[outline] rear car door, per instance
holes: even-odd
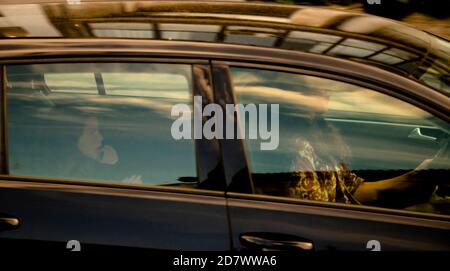
[[[337,79],[329,74],[267,65],[227,62],[216,62],[213,69],[227,84],[217,85],[217,91],[226,92],[232,90],[234,94],[221,94],[229,101],[245,108],[238,113],[244,139],[225,142],[235,151],[223,151],[228,190],[227,195],[233,246],[239,250],[295,250],[299,251],[350,250],[449,250],[450,227],[449,176],[449,123],[419,107],[379,89],[375,90],[363,82],[347,81],[344,77]],[[372,201],[364,202],[358,201],[357,191],[362,184],[372,187],[375,182],[394,179],[407,174],[418,176],[415,172],[420,172],[420,178],[412,179],[402,178],[406,182],[413,182],[415,189],[404,191],[400,188],[386,189],[376,195]],[[263,148],[263,143],[276,142],[273,148]],[[250,114],[262,114],[253,119],[258,121],[252,124]],[[248,133],[256,131],[260,135],[256,138]],[[236,153],[241,154],[243,158],[236,162]],[[267,105],[267,112],[261,110],[261,105]]]
[[[21,249],[52,248],[57,250],[76,249],[87,250],[106,249],[203,250],[226,250],[230,248],[224,196],[224,182],[217,142],[191,139],[189,133],[183,138],[177,137],[183,127],[176,123],[190,124],[193,96],[202,96],[206,105],[211,96],[211,81],[209,67],[205,61],[165,59],[128,62],[122,59],[91,59],[74,62],[42,61],[11,63],[3,66],[2,174],[0,178],[0,246],[4,249]]]

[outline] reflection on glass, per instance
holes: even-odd
[[[94,94],[98,94],[95,78],[93,73],[48,73],[44,75],[45,85],[53,92],[60,92]]]
[[[329,43],[334,43],[340,40],[342,38],[339,36],[319,33],[300,31],[291,31],[288,35],[287,37],[290,38],[299,39],[303,39],[307,40],[324,42]]]
[[[390,25],[391,23],[382,18],[373,16],[349,16],[348,19],[339,24],[338,29],[344,31],[352,33],[357,33],[369,35],[372,33],[376,33],[376,31],[381,31]]]
[[[438,89],[444,93],[448,95],[450,95],[450,77],[449,73],[444,74],[433,68],[430,68],[426,70],[426,71],[419,79],[419,80],[436,89]]]
[[[102,75],[105,86],[106,94],[109,95],[118,95],[142,97],[157,98],[164,98],[178,100],[181,102],[185,101],[189,99],[189,92],[185,91],[189,88],[189,83],[187,79],[184,75],[178,74],[156,73],[152,74],[144,73],[135,73],[131,74],[123,73],[106,73]]]
[[[280,29],[272,28],[258,27],[244,26],[234,25],[232,26],[227,26],[227,30],[230,31],[239,31],[246,32],[265,33],[270,33],[277,34],[284,33],[284,30]]]
[[[223,42],[235,44],[251,45],[269,47],[273,46],[276,40],[276,38],[269,34],[264,33],[260,34],[227,34]]]
[[[180,177],[196,178],[194,143],[188,140],[174,140],[170,131],[173,120],[171,116],[171,109],[173,105],[180,103],[191,105],[192,82],[190,65],[167,64],[113,63],[92,63],[78,64],[57,64],[13,65],[7,66],[8,80],[8,112],[10,173],[16,175],[87,180],[99,180],[151,184],[175,183]]]
[[[218,33],[222,27],[219,25],[197,24],[185,24],[165,23],[162,23],[158,24],[158,29],[162,31],[177,31],[198,32],[205,32]]]
[[[374,51],[369,50],[365,49],[352,47],[348,46],[338,45],[328,52],[329,55],[346,56],[354,57],[358,57],[360,58],[368,56],[374,53]]]
[[[333,44],[341,39],[341,37],[325,34],[309,32],[299,31],[291,31],[283,41],[281,48],[292,50],[308,51],[315,53],[321,53],[326,50],[333,45]]]
[[[444,59],[435,58],[433,55],[429,55],[425,60],[420,62],[418,69],[414,71],[413,76],[418,79],[425,84],[434,88],[438,90],[445,95],[450,96],[450,63]],[[443,47],[441,53],[446,54],[450,54],[450,50],[445,51],[445,49],[450,48],[450,42],[447,42],[447,48]]]
[[[330,45],[323,43],[322,44],[318,44],[309,49],[308,51],[312,53],[322,53],[329,49],[330,47]]]
[[[371,56],[370,59],[373,60],[392,65],[398,64],[402,62],[410,60],[414,58],[418,58],[419,57],[415,54],[396,48],[390,48],[386,50],[384,50],[378,54]]]
[[[378,51],[382,49],[386,48],[386,46],[379,44],[362,40],[352,39],[353,38],[349,38],[347,39],[346,39],[340,44],[343,45],[358,48],[362,48],[373,51]]]
[[[232,67],[233,86],[237,96],[237,103],[246,104],[279,104],[279,147],[272,151],[260,151],[260,140],[245,139],[250,158],[252,177],[257,193],[311,200],[350,203],[362,203],[384,207],[403,208],[423,212],[422,203],[428,204],[427,212],[450,213],[447,190],[450,165],[448,133],[449,125],[426,112],[407,103],[381,93],[353,85],[317,77],[284,72]],[[372,187],[387,189],[396,189],[391,191],[403,191],[404,187],[413,187],[427,181],[420,193],[391,195],[379,194],[380,198],[375,199],[362,196],[360,191],[373,192]],[[402,188],[397,186],[399,182],[405,184]],[[440,181],[440,186],[430,181]],[[423,134],[415,132],[419,127]],[[434,199],[427,202],[431,195]],[[426,170],[419,175],[420,170]]]
[[[93,34],[97,37],[108,38],[106,37],[123,38],[153,38],[154,36],[153,26],[148,23],[139,23],[125,22],[121,23],[117,22],[108,22],[104,23],[88,23],[91,29]]]
[[[296,11],[290,15],[290,19],[292,24],[312,27],[324,27],[330,24],[332,24],[344,17],[350,17],[349,15],[342,11],[330,9],[325,12],[322,10],[314,8],[301,8]]]
[[[383,53],[400,58],[404,60],[409,60],[418,57],[417,55],[397,48],[391,48],[389,49],[384,51]]]
[[[388,54],[382,53],[380,53],[370,57],[371,60],[373,60],[387,64],[393,65],[405,61],[402,59]]]
[[[229,43],[241,44],[248,45],[254,45],[268,47],[272,47],[275,43],[279,34],[283,33],[285,31],[271,28],[252,27],[242,26],[228,26],[225,32],[225,37],[224,42]]]
[[[328,52],[328,54],[333,55],[342,55],[354,57],[365,57],[375,53],[377,51],[381,50],[385,48],[385,46],[378,44],[370,42],[360,40],[352,39],[346,39],[338,45]]]
[[[171,31],[161,31],[161,37],[162,39],[173,40],[181,40],[196,41],[200,41],[211,42],[215,40],[216,40],[217,35],[216,33],[200,32],[191,32]]]
[[[159,29],[161,32],[161,39],[178,40],[206,41],[209,42],[216,40],[218,31],[219,33],[221,27],[217,25],[210,25],[188,24],[175,24],[163,23],[158,25]]]

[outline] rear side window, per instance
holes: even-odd
[[[11,65],[7,67],[8,136],[9,146],[9,170],[11,175],[86,180],[100,180],[120,182],[151,184],[167,184],[176,183],[182,178],[196,180],[195,150],[193,140],[175,140],[171,135],[171,126],[175,117],[171,116],[172,105],[182,103],[192,107],[192,90],[191,65],[185,64],[141,63],[68,63],[59,64]]]
[[[60,93],[69,92],[73,92],[89,94],[97,94],[98,92],[94,74],[92,73],[48,73],[44,74],[45,85],[50,91],[55,92],[62,92]]]

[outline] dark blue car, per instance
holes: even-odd
[[[395,21],[369,15],[316,7],[238,2],[69,2],[52,4],[0,4],[0,67],[1,71],[0,140],[0,247],[52,248],[57,249],[80,248],[180,250],[317,250],[450,250],[450,110],[450,41]],[[246,109],[218,132],[219,122],[214,125],[217,137],[195,136],[195,125],[206,125],[216,115],[210,114],[195,118],[193,113],[213,104],[226,111],[227,105],[241,105]],[[257,127],[250,121],[251,108],[253,104],[259,111]],[[180,122],[188,126],[183,137],[173,136]],[[268,105],[269,122],[262,123],[261,105]],[[272,140],[274,144],[266,150],[260,147]],[[239,127],[247,133],[236,134]]]

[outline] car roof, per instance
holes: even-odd
[[[219,2],[199,1],[114,1],[104,2],[68,0],[54,3],[34,3],[37,1],[23,1],[19,4],[5,2],[0,7],[0,36],[4,39],[33,38],[105,38],[128,39],[171,40],[233,44],[298,51],[325,55],[363,63],[413,78],[446,94],[450,93],[449,74],[450,47],[448,41],[400,22],[366,14],[333,9],[305,6],[247,2],[225,1]]]

